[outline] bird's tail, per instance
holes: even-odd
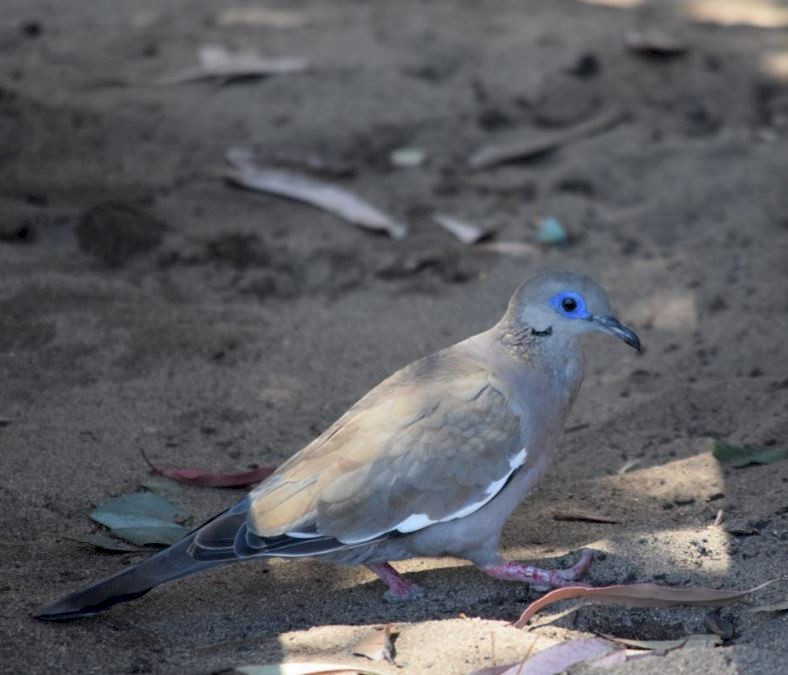
[[[226,560],[208,561],[196,561],[188,552],[196,536],[195,532],[176,544],[138,564],[75,592],[39,609],[34,615],[37,619],[49,621],[65,621],[93,615],[103,611],[116,604],[140,597],[159,584],[177,579],[222,564]]]

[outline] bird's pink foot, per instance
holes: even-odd
[[[391,602],[400,602],[415,599],[423,596],[423,592],[421,588],[414,583],[407,580],[401,575],[388,563],[368,564],[367,568],[374,572],[388,587],[388,591],[384,595],[384,599]]]
[[[570,586],[583,586],[590,587],[589,584],[578,583],[576,580],[583,577],[590,567],[593,556],[592,551],[584,551],[579,561],[572,567],[566,569],[548,570],[521,564],[521,563],[505,561],[499,564],[480,568],[483,572],[495,578],[511,581],[516,581],[529,583],[537,589]]]

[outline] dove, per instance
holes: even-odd
[[[254,558],[318,558],[338,565],[364,565],[386,583],[388,601],[419,598],[422,589],[396,571],[391,562],[417,557],[448,556],[469,561],[491,577],[548,588],[570,585],[585,574],[593,559],[588,550],[573,567],[548,571],[502,558],[498,542],[505,521],[545,472],[550,455],[580,388],[585,368],[580,337],[594,332],[611,335],[640,351],[639,337],[613,317],[605,290],[588,277],[568,272],[546,271],[528,280],[516,290],[501,321],[486,331],[411,363],[376,386],[319,436],[295,454],[239,502],[191,532],[183,540],[140,563],[41,608],[34,616],[43,620],[67,620],[94,615],[118,603],[138,598],[158,585],[227,563]]]

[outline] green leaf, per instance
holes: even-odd
[[[114,498],[103,504],[90,513],[91,519],[109,528],[117,536],[136,545],[159,544],[170,545],[177,542],[188,533],[187,529],[173,522],[179,511],[162,496],[150,493],[134,493]]]
[[[752,446],[738,446],[726,443],[717,439],[710,439],[710,448],[713,455],[717,460],[736,468],[741,468],[752,465],[770,464],[781,460],[788,459],[788,448]]]

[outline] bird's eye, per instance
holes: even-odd
[[[562,299],[561,304],[562,309],[568,313],[574,312],[577,308],[577,302],[574,298],[570,297],[566,297]]]

